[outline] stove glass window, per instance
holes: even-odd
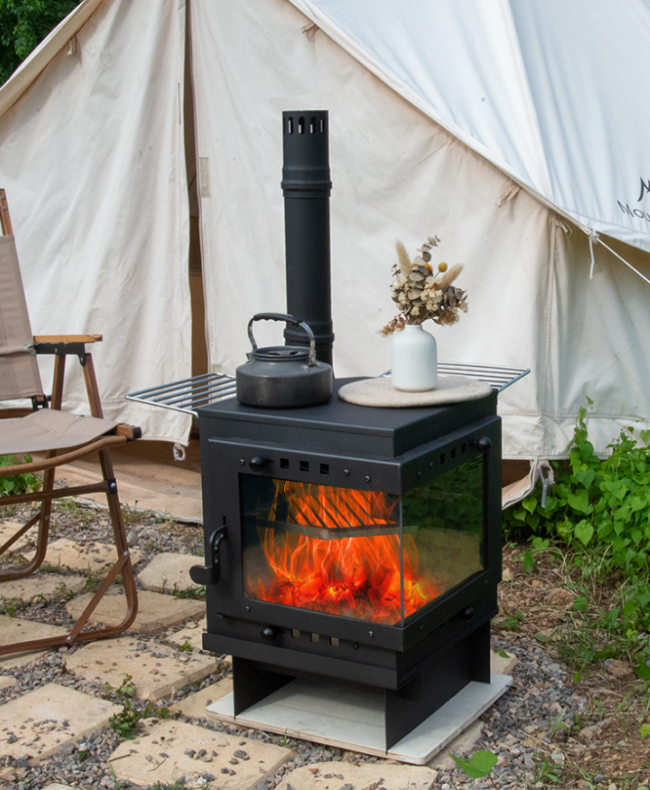
[[[408,492],[404,496],[241,474],[241,495],[244,595],[249,598],[382,624],[398,625],[482,568],[483,517],[481,456]]]
[[[436,597],[452,589],[475,574],[485,569],[484,550],[483,457],[479,456],[406,493],[402,498],[402,517],[405,552],[405,572],[409,562],[417,562],[418,573],[437,589]]]
[[[384,493],[242,475],[243,551],[244,590],[246,597],[378,623],[395,624],[403,619],[401,530],[399,520],[399,496]]]

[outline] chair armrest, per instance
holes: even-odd
[[[115,435],[126,437],[128,443],[129,442],[142,438],[142,428],[125,424],[118,424],[114,430]]]
[[[101,342],[104,337],[100,334],[93,334],[91,335],[44,335],[34,336],[34,342],[37,343],[55,344],[64,343],[88,343]]]
[[[44,336],[34,336],[34,350],[36,354],[67,355],[77,355],[81,360],[85,359],[87,353],[85,347],[86,343],[94,343],[102,340],[102,335],[62,335]]]

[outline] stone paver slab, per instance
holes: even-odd
[[[291,750],[270,744],[205,729],[186,723],[148,719],[140,723],[140,734],[132,740],[123,742],[108,759],[118,780],[127,780],[137,785],[150,786],[156,783],[171,784],[185,777],[184,782],[192,782],[202,777],[213,782],[211,786],[220,790],[255,790],[258,783],[277,772],[282,765],[294,756]]]
[[[207,617],[205,617],[196,622],[189,623],[184,628],[177,632],[168,636],[168,640],[180,646],[187,644],[194,650],[203,650],[202,641],[203,634],[207,629]]]
[[[138,615],[129,630],[149,635],[159,633],[171,627],[181,625],[186,619],[197,620],[205,614],[205,602],[188,599],[183,599],[148,591],[138,591]],[[126,610],[126,604],[123,594],[105,595],[89,619],[91,623],[102,623],[107,626],[117,625],[123,620]],[[77,618],[91,599],[93,595],[87,594],[70,601],[66,608],[72,617]]]
[[[0,678],[0,690],[3,690],[12,687],[16,686],[18,682],[13,676],[2,675]]]
[[[361,765],[339,762],[323,762],[309,766],[304,766],[296,769],[286,776],[278,786],[276,790],[338,790],[344,786],[358,790],[371,787],[380,787],[384,790],[431,790],[437,778],[437,772],[429,768],[420,766],[389,764],[385,762],[367,763]]]
[[[171,696],[177,690],[188,684],[206,677],[219,669],[219,661],[210,656],[192,652],[180,653],[174,649],[155,644],[145,644],[132,637],[123,637],[116,639],[93,642],[70,654],[66,660],[66,669],[78,676],[108,684],[117,689],[121,686],[126,675],[131,675],[138,699],[156,700]]]
[[[0,583],[0,600],[10,601],[14,599],[18,599],[26,603],[40,597],[49,602],[59,596],[67,597],[68,593],[77,593],[84,589],[86,582],[86,578],[81,576],[50,573],[37,573],[32,576],[16,580],[7,581]]]
[[[187,644],[194,650],[203,650],[203,634],[207,629],[207,616],[195,623],[188,623],[186,627],[175,633],[168,636],[169,640],[180,646]],[[227,655],[221,658],[221,661],[232,665],[232,656]]]
[[[484,725],[484,721],[478,720],[470,725],[465,731],[460,734],[446,747],[435,755],[427,764],[430,768],[449,771],[457,766],[451,755],[465,756],[475,750],[474,746],[481,736]]]
[[[204,559],[198,556],[169,553],[162,553],[155,556],[138,575],[139,582],[148,589],[158,592],[169,592],[193,589],[197,587],[190,577],[189,570],[194,565],[204,565]]]
[[[117,559],[117,552],[114,545],[96,542],[80,544],[64,537],[49,544],[45,561],[48,565],[100,576],[104,574],[107,568],[115,563]],[[143,556],[142,552],[130,549],[131,560],[134,565],[141,560]]]
[[[16,759],[30,757],[33,763],[59,751],[66,743],[74,743],[80,738],[85,737],[106,726],[112,716],[121,711],[122,707],[102,699],[53,683],[42,687],[0,706],[0,753],[10,755]]]
[[[172,705],[169,710],[178,711],[189,718],[218,718],[206,710],[207,706],[230,693],[233,691],[233,682],[231,678],[225,678]]]
[[[9,645],[17,642],[63,635],[67,633],[68,629],[23,619],[6,616],[0,616],[0,645]],[[0,657],[0,669],[10,669],[26,665],[45,655],[49,650],[40,650],[28,652],[18,653]]]
[[[491,672],[497,674],[509,675],[513,668],[518,663],[518,659],[513,655],[505,651],[501,651],[507,655],[502,655],[492,650],[490,656]]]
[[[35,526],[31,528],[8,549],[7,548],[6,557],[16,553],[32,554],[35,548],[38,532],[38,528]],[[9,520],[0,523],[0,547],[19,530],[24,524],[24,522]]]

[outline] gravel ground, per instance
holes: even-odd
[[[576,780],[560,785],[553,783],[548,774],[551,764],[562,766],[565,760],[561,736],[570,733],[571,724],[586,714],[588,699],[576,690],[571,673],[554,659],[547,648],[531,640],[503,638],[508,632],[498,631],[493,638],[493,648],[514,653],[519,660],[513,672],[514,684],[482,717],[484,724],[481,738],[472,751],[487,749],[498,754],[501,762],[493,771],[494,785],[485,779],[469,780],[459,768],[439,769],[435,787],[440,789],[497,787],[503,789],[553,786],[576,786]],[[52,782],[63,782],[80,787],[118,788],[107,760],[122,739],[118,734],[107,728],[65,754],[59,753],[32,767],[15,764],[5,790],[39,790]],[[160,551],[202,554],[202,529],[198,526],[174,523],[150,516],[127,513],[129,543],[151,557]],[[17,679],[18,686],[0,691],[0,703],[6,702],[42,685],[53,682],[122,703],[115,692],[67,673],[64,664],[67,648],[62,648],[24,667],[4,671]],[[375,758],[255,731],[225,726],[208,719],[191,720],[179,715],[179,719],[217,731],[223,731],[290,747],[296,752],[296,758],[284,766],[272,780],[258,783],[258,790],[273,790],[287,773],[303,764],[326,761],[377,762]],[[105,513],[76,505],[71,510],[57,509],[54,520],[55,535],[83,542],[95,540],[108,541],[109,523]],[[19,610],[18,616],[59,624],[70,623],[64,604],[44,605],[40,603]],[[163,700],[157,705],[164,707],[226,676],[225,664],[224,671],[183,689],[171,700]],[[170,632],[153,637],[136,636],[153,647],[165,641]],[[132,707],[144,710],[145,703],[131,698]],[[126,781],[120,786],[125,790],[135,787]],[[0,757],[0,766],[9,764],[6,758]],[[79,527],[79,518],[86,522]],[[218,780],[211,787],[218,788]],[[585,783],[577,787],[590,787]]]

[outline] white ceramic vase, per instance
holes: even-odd
[[[407,324],[402,331],[394,333],[392,339],[392,384],[398,390],[415,392],[426,391],[435,388],[437,381],[437,347],[435,338],[419,324]]]

